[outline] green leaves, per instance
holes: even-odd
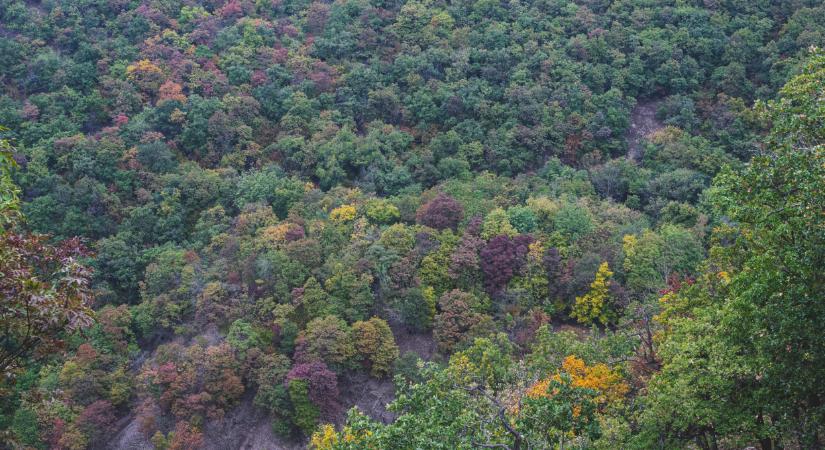
[[[693,287],[669,294],[663,299],[665,312],[660,318],[667,331],[659,347],[664,367],[651,381],[643,423],[648,427],[658,428],[660,437],[676,442],[693,439],[705,446],[719,435],[746,443],[759,440],[764,448],[774,445],[816,446],[819,429],[825,418],[825,395],[821,387],[825,379],[825,336],[820,330],[825,311],[822,295],[825,290],[825,214],[825,134],[822,129],[825,117],[820,101],[825,90],[825,56],[817,50],[803,72],[787,84],[779,101],[757,106],[774,125],[764,152],[739,173],[727,168],[716,178],[710,198],[720,214],[728,218],[730,225],[718,227],[706,272]]]
[[[19,189],[13,182],[11,177],[13,169],[17,167],[17,164],[13,157],[13,148],[8,139],[2,135],[8,131],[5,127],[0,126],[0,226],[5,226],[15,221],[19,216]]]

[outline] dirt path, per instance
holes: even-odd
[[[626,137],[628,144],[628,158],[635,162],[641,162],[643,155],[642,140],[651,133],[663,127],[663,124],[656,119],[656,111],[663,100],[657,99],[652,100],[640,100],[631,112],[631,124]]]

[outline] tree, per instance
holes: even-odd
[[[481,232],[480,237],[485,240],[489,240],[497,236],[502,235],[509,237],[516,236],[517,232],[510,222],[510,219],[505,211],[501,208],[497,208],[488,213],[481,226]]]
[[[547,283],[548,303],[554,305],[558,304],[564,295],[567,289],[565,276],[561,256],[559,250],[555,247],[549,247],[546,251],[542,259],[542,263],[544,267]]]
[[[451,352],[457,344],[469,338],[468,332],[475,326],[481,323],[484,318],[481,314],[474,312],[473,309],[479,301],[471,294],[457,290],[453,290],[443,294],[438,302],[439,312],[435,317],[433,334],[441,351],[446,354]]]
[[[153,95],[157,91],[161,84],[163,79],[163,72],[158,66],[148,59],[142,59],[133,64],[129,65],[126,69],[127,78],[135,84],[148,95]]]
[[[18,166],[13,156],[13,148],[9,140],[3,135],[8,130],[4,127],[0,125],[0,226],[4,227],[16,219],[19,209],[19,189],[14,183],[12,179],[12,171]]]
[[[313,421],[312,427],[308,427],[314,409],[310,407],[303,407],[295,402],[296,396],[301,399],[304,394],[309,399],[322,417],[331,417],[339,410],[337,377],[335,373],[329,370],[324,363],[318,361],[295,365],[286,376],[286,381],[298,417],[305,416],[295,422],[307,433],[314,425]]]
[[[537,225],[537,219],[533,210],[526,206],[516,206],[508,208],[506,212],[510,223],[511,223],[518,233],[524,234],[529,233],[534,231]]]
[[[470,286],[474,284],[478,281],[479,259],[479,251],[484,247],[485,242],[475,235],[467,231],[463,235],[456,248],[450,258],[450,263],[448,270],[450,277]]]
[[[368,273],[358,273],[350,268],[346,268],[339,262],[335,268],[335,272],[325,281],[324,286],[329,295],[329,301],[337,315],[350,321],[365,320],[373,309],[373,296],[371,286],[374,278]]]
[[[576,297],[576,301],[570,316],[582,323],[590,323],[597,320],[605,326],[611,319],[612,313],[608,304],[610,298],[609,285],[609,280],[614,273],[610,270],[607,262],[603,262],[599,267],[594,280],[590,286],[590,291],[585,295],[580,297]]]
[[[355,353],[350,328],[345,321],[333,315],[313,319],[300,334],[296,343],[295,361],[305,363],[316,361],[322,361],[339,371],[350,365],[351,360]]]
[[[400,354],[391,329],[385,321],[377,317],[373,317],[367,321],[354,323],[352,329],[355,347],[357,354],[370,369],[371,374],[376,377],[381,377],[389,374],[395,361]]]
[[[303,308],[305,319],[310,320],[328,315],[334,312],[334,305],[330,303],[328,294],[322,287],[315,277],[309,277],[304,284],[303,288],[300,288],[300,292],[293,291],[293,294],[299,294],[297,298],[299,305]]]
[[[416,219],[418,223],[440,230],[449,228],[455,230],[463,218],[464,209],[461,203],[445,193],[441,192],[435,198],[421,206],[416,214]]]
[[[42,356],[61,347],[63,338],[74,332],[92,326],[94,314],[91,309],[92,293],[90,286],[91,271],[79,261],[90,255],[77,238],[67,240],[55,246],[49,243],[47,236],[24,234],[7,231],[0,235],[0,294],[4,299],[0,312],[0,321],[3,325],[0,337],[0,369],[5,377],[12,377],[26,358]]]
[[[717,212],[730,218],[731,223],[716,230],[710,259],[694,285],[666,295],[661,302],[665,308],[659,319],[667,330],[659,342],[663,369],[651,379],[646,418],[647,429],[639,437],[640,442],[682,442],[690,439],[703,448],[716,448],[721,437],[749,442],[758,440],[764,450],[788,445],[809,448],[821,447],[821,425],[825,419],[825,398],[820,384],[825,380],[823,353],[817,350],[824,345],[819,319],[825,312],[821,297],[823,280],[820,268],[825,264],[825,218],[821,213],[825,200],[823,184],[825,177],[825,117],[817,100],[825,94],[825,55],[816,50],[802,72],[782,89],[780,100],[756,106],[758,111],[773,124],[764,154],[754,158],[744,171],[724,170],[715,180],[711,198]]]
[[[366,205],[366,215],[372,222],[380,224],[388,224],[400,219],[400,212],[398,208],[387,200],[381,200],[377,199],[369,201]]]
[[[84,432],[88,436],[93,440],[99,439],[109,431],[114,422],[116,415],[112,403],[106,400],[98,400],[85,407],[76,421],[77,424]]]
[[[568,374],[564,373],[548,381],[535,384],[528,390],[522,406],[517,424],[522,428],[528,430],[528,436],[536,440],[541,440],[545,442],[558,442],[558,448],[563,450],[565,441],[570,435],[577,436],[585,436],[591,439],[600,436],[600,429],[596,414],[596,405],[593,399],[597,392],[593,388],[580,387],[576,385]]]
[[[499,235],[492,238],[480,251],[480,265],[484,276],[485,286],[491,294],[498,293],[504,289],[515,274],[517,274],[524,264],[529,250],[529,245],[534,239],[528,235],[519,235],[512,238],[506,235]]]
[[[435,294],[433,288],[424,288],[412,287],[397,292],[394,296],[394,302],[399,311],[403,322],[410,330],[421,332],[429,329],[433,322],[435,315]]]
[[[253,348],[259,348],[263,346],[264,341],[259,332],[251,324],[240,319],[232,323],[226,336],[226,340],[232,348],[236,350],[241,358],[244,358],[248,351]]]
[[[259,366],[254,373],[256,383],[258,387],[254,400],[254,404],[275,414],[277,418],[274,426],[276,430],[285,431],[282,426],[276,426],[289,420],[288,413],[290,407],[288,386],[286,382],[286,377],[290,369],[291,362],[288,357],[277,353],[262,356]]]
[[[567,203],[562,206],[557,212],[554,218],[554,229],[572,242],[591,232],[593,228],[592,220],[587,210],[579,206]]]
[[[511,374],[512,356],[512,345],[505,334],[500,333],[490,338],[476,338],[468,348],[451,356],[450,364],[453,375],[477,383],[487,389],[496,392],[504,386]]]

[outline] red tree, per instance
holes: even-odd
[[[93,323],[92,296],[89,285],[91,270],[78,261],[89,254],[77,238],[67,240],[56,246],[49,244],[47,236],[31,235],[6,232],[0,235],[0,321],[3,325],[0,335],[0,372],[7,374],[13,372],[24,358],[46,353],[62,346],[63,334],[88,327]]]
[[[480,265],[485,277],[485,285],[488,291],[492,294],[500,292],[525,263],[525,258],[529,250],[529,245],[534,239],[528,235],[519,235],[512,238],[506,235],[499,235],[492,238],[480,252]]]
[[[458,201],[448,195],[440,192],[433,200],[421,206],[417,212],[416,219],[418,223],[440,230],[448,228],[455,229],[463,218],[464,208]]]
[[[308,392],[309,399],[317,406],[322,413],[329,417],[336,413],[339,408],[338,398],[339,394],[336,374],[330,370],[323,362],[317,361],[297,365],[292,368],[287,375],[285,383],[288,386],[291,381],[297,379],[305,380],[308,384],[309,391]]]

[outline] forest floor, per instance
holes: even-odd
[[[652,133],[665,126],[656,118],[656,112],[662,101],[661,99],[653,99],[651,100],[640,100],[631,112],[631,124],[626,136],[628,144],[628,158],[633,161],[639,163],[643,157],[643,151],[642,140]]]

